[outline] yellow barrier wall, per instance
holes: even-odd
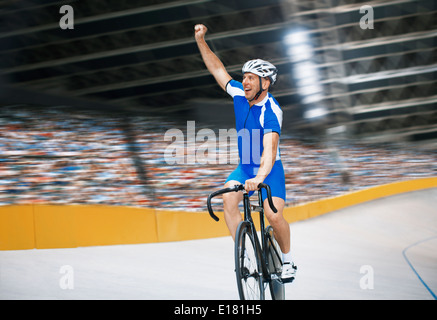
[[[88,206],[36,205],[0,206],[0,250],[5,250],[59,248],[68,248],[84,246],[127,244],[158,242],[156,214],[155,210],[129,207],[97,206]]]
[[[222,213],[217,213],[221,222],[216,222],[210,218],[208,212],[184,212],[159,210],[140,208],[105,206],[87,206],[73,205],[69,206],[43,205],[17,205],[0,207],[0,250],[9,250],[55,248],[68,248],[86,246],[145,243],[187,240],[218,237],[229,235]],[[306,219],[367,201],[396,194],[429,188],[437,187],[437,177],[406,181],[379,186],[335,197],[284,209],[284,216],[290,223]]]
[[[84,210],[77,210],[75,227],[77,236],[77,245],[81,246],[115,244],[121,244],[128,243],[132,244],[158,242],[156,214],[154,209],[117,207],[95,206],[93,208],[91,216]]]
[[[35,205],[34,209],[36,242],[35,248],[59,248],[101,245],[146,243],[151,242],[157,242],[156,221],[155,210],[127,207],[103,206],[73,206]]]
[[[321,200],[293,207],[289,207],[284,210],[284,216],[288,222],[292,223],[293,222],[306,219],[330,212],[368,201],[380,198],[407,192],[437,187],[437,178],[425,178],[423,179],[411,180],[387,184],[366,189],[331,198]]]
[[[19,206],[0,206],[0,250],[16,250],[34,248],[35,246],[34,220],[33,209],[33,205],[23,205]]]

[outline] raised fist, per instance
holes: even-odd
[[[198,24],[194,26],[195,34],[195,39],[198,40],[203,39],[207,31],[207,27],[202,24]]]

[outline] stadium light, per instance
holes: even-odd
[[[295,29],[288,34],[284,37],[284,41],[287,46],[292,46],[301,43],[306,43],[310,42],[309,36],[308,35],[308,31],[304,29]]]
[[[308,110],[304,113],[304,117],[308,119],[320,118],[325,116],[327,113],[326,108],[322,107],[319,106],[319,107],[312,108]]]
[[[298,93],[301,97],[301,102],[305,107],[304,117],[307,119],[312,119],[322,117],[327,114],[327,110],[321,102],[323,99],[323,89],[320,81],[320,77],[317,65],[314,61],[314,50],[311,41],[309,31],[301,28],[299,28],[292,31],[284,37],[283,41],[286,46],[286,51],[289,56],[293,66],[292,74],[295,80],[296,88]],[[317,104],[316,108],[313,104]]]

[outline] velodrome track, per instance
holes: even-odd
[[[292,224],[292,246],[298,269],[297,280],[286,288],[286,299],[436,299],[437,289],[437,187],[379,199]],[[209,299],[238,299],[234,273],[233,256],[233,243],[230,237],[212,239],[149,244],[91,247],[67,249],[42,249],[7,251],[0,251],[0,299],[181,299],[186,300]],[[67,272],[72,289],[61,288]],[[62,273],[64,266],[68,266],[66,274]]]

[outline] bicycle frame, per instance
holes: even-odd
[[[264,211],[261,190],[258,191],[258,206],[254,206],[253,210],[259,212],[260,216],[260,224],[261,242],[260,242],[254,222],[252,218],[252,211],[248,192],[245,191],[243,185],[236,185],[236,186],[219,190],[209,195],[207,202],[208,211],[214,220],[219,221],[218,217],[214,215],[211,205],[211,199],[220,194],[236,191],[243,191],[244,222],[249,224],[254,243],[254,248],[257,259],[260,263],[260,268],[259,272],[264,285],[269,282],[273,298],[273,291],[275,296],[283,299],[283,289],[279,288],[282,284],[281,278],[273,278],[270,274],[275,274],[278,267],[275,262],[275,257],[272,257],[272,262],[275,272],[269,272],[269,247],[273,251],[272,255],[275,255],[282,267],[280,254],[275,247],[272,237],[266,231],[265,224]],[[270,187],[265,184],[260,184],[258,188],[265,188],[269,205],[276,214],[277,210],[274,206],[271,196]],[[265,285],[263,291],[266,288]]]

